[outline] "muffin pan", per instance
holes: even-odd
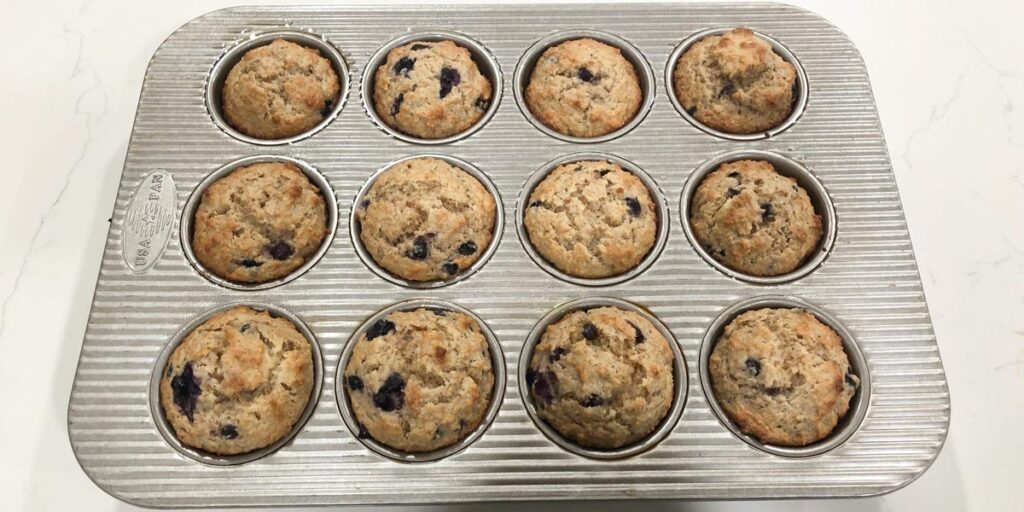
[[[892,492],[919,477],[938,455],[947,434],[950,410],[948,390],[890,162],[863,63],[852,43],[830,23],[808,11],[777,4],[660,4],[619,6],[242,7],[216,11],[185,24],[161,45],[147,71],[114,209],[68,412],[71,445],[84,471],[105,491],[126,502],[157,507],[305,505],[657,498],[718,499],[861,496]],[[486,116],[469,131],[430,144],[430,152],[481,174],[500,204],[494,240],[466,278],[423,289],[374,271],[353,237],[351,215],[358,196],[375,173],[401,158],[422,156],[423,143],[385,129],[357,102],[340,101],[320,127],[290,140],[263,141],[237,135],[218,117],[217,84],[238,52],[279,36],[322,49],[343,80],[342,101],[350,90],[368,94],[363,82],[390,46],[412,38],[466,37],[496,92]],[[483,425],[470,438],[440,453],[414,457],[383,451],[355,435],[335,379],[347,349],[368,318],[412,300],[470,310],[488,329],[497,378],[494,401]],[[183,448],[172,436],[153,397],[155,374],[183,335],[213,312],[238,303],[254,304],[291,318],[320,351],[315,395],[292,435],[266,450],[224,460]],[[557,312],[595,301],[629,305],[652,317],[678,350],[676,402],[669,417],[650,439],[610,457],[580,452],[550,436],[533,420],[519,381],[538,325]],[[811,311],[839,331],[862,383],[849,412],[829,439],[794,450],[763,445],[740,434],[718,409],[707,378],[704,360],[724,322],[752,304],[794,305]],[[648,260],[623,279],[583,284],[549,272],[519,239],[517,199],[528,193],[531,178],[556,162],[578,159],[582,150],[633,164],[659,203],[659,239]],[[214,177],[251,158],[295,159],[325,194],[334,229],[317,255],[293,275],[264,286],[238,286],[212,279],[189,255],[190,223],[198,195]],[[825,238],[819,251],[798,272],[769,281],[722,270],[688,239],[687,203],[694,186],[715,163],[742,157],[765,158],[806,187],[824,221]],[[766,36],[800,70],[798,107],[787,124],[754,138],[721,137],[691,124],[676,107],[667,78],[685,42],[710,30],[745,25]],[[536,126],[519,98],[530,63],[547,45],[577,35],[600,35],[634,60],[646,97],[633,123],[606,137],[573,140]]]

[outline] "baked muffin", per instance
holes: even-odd
[[[782,123],[792,112],[796,95],[796,71],[794,66],[775,53],[771,45],[747,28],[736,28],[720,36],[707,36],[691,46],[679,59],[673,72],[673,86],[678,102],[699,122],[714,129],[733,134],[753,134],[771,129]]]
[[[262,162],[238,168],[207,187],[195,212],[192,230],[192,247],[197,260],[208,270],[221,278],[240,283],[260,283],[286,276],[301,266],[318,250],[328,233],[326,206],[321,192],[297,166],[287,162]]]
[[[637,266],[650,252],[657,238],[658,216],[655,203],[649,190],[639,178],[616,163],[605,161],[578,161],[558,166],[532,190],[524,214],[524,224],[531,244],[543,258],[565,273],[581,278],[604,278],[622,274]]]
[[[768,308],[744,312],[726,326],[710,357],[709,368],[715,397],[727,415],[741,430],[765,443],[787,446],[804,446],[827,437],[846,413],[860,381],[852,372],[840,336],[810,313],[797,309],[773,309]]]
[[[580,310],[569,313],[547,327],[532,354],[526,379],[538,416],[563,436],[583,447],[601,449],[617,449],[640,441],[654,431],[668,413],[674,398],[673,353],[666,338],[641,314],[612,307],[600,307],[586,311]]]
[[[416,310],[394,312],[373,323],[357,342],[344,372],[344,387],[356,419],[362,428],[361,436],[368,436],[396,450],[413,453],[429,452],[453,445],[469,435],[480,425],[489,407],[495,380],[488,343],[478,322],[463,313],[443,309],[421,308]]]
[[[490,192],[472,175],[440,159],[425,157],[403,161],[386,170],[373,182],[356,211],[356,218],[359,224],[359,238],[374,261],[390,273],[409,281],[425,281],[449,279],[476,262],[491,242],[495,230],[496,202]]]
[[[419,41],[409,43],[390,50],[384,63],[375,71],[373,97],[374,107],[379,117],[389,126],[403,133],[425,139],[438,139],[448,137],[467,130],[480,120],[489,107],[492,97],[492,84],[480,71],[469,50],[448,40],[435,42]]]
[[[339,100],[340,86],[339,78],[330,61],[322,56],[318,50],[277,38],[269,44],[248,50],[228,73],[222,89],[222,109],[228,123],[243,134],[260,139],[280,139],[298,135],[311,129],[328,117]]]
[[[288,434],[299,419],[311,398],[314,376],[312,350],[309,342],[290,321],[240,306],[215,315],[191,332],[172,353],[161,377],[159,390],[161,407],[177,438],[185,445],[218,455],[237,455],[270,446]]]
[[[697,240],[713,258],[734,270],[754,276],[777,276],[794,271],[817,249],[823,233],[821,217],[815,211],[808,194],[793,178],[781,175],[767,161],[741,160],[723,164],[705,177],[694,193],[689,213],[691,226]]]
[[[636,115],[644,98],[634,65],[624,57],[619,49],[591,38],[582,38],[561,43],[545,50],[533,68],[525,96],[527,106],[533,115],[549,128],[565,135],[588,138],[601,136],[615,131],[628,124]]]

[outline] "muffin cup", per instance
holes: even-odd
[[[654,102],[655,94],[655,77],[650,65],[643,54],[636,46],[617,36],[605,32],[588,29],[577,29],[556,32],[541,39],[528,48],[518,62],[514,75],[514,95],[520,110],[526,119],[540,131],[552,137],[563,141],[575,143],[598,143],[605,142],[618,138],[636,128],[648,114]],[[595,137],[577,137],[564,134],[550,128],[534,116],[525,100],[525,92],[537,61],[548,48],[567,41],[581,38],[590,38],[619,49],[625,59],[634,66],[643,95],[643,99],[635,116],[621,128],[610,133]]]
[[[290,442],[302,429],[315,410],[321,392],[324,373],[322,353],[317,339],[305,323],[296,316],[283,308],[266,303],[249,301],[240,301],[221,305],[200,314],[184,325],[171,337],[158,357],[151,376],[149,386],[149,405],[153,420],[158,431],[172,448],[185,457],[210,466],[232,466],[251,462],[274,453]],[[229,310],[238,306],[246,306],[258,311],[267,311],[272,317],[288,319],[310,344],[313,363],[313,387],[308,401],[302,413],[287,434],[277,441],[267,447],[236,455],[218,455],[187,446],[178,439],[166,417],[160,402],[160,381],[169,359],[174,351],[189,334],[216,314]]]
[[[289,282],[299,277],[319,262],[328,250],[334,238],[337,228],[338,214],[337,201],[332,188],[326,177],[306,162],[291,157],[268,155],[259,155],[239,159],[229,163],[214,171],[200,182],[186,201],[180,222],[180,244],[186,258],[199,274],[211,282],[229,289],[247,291],[266,290]],[[194,216],[207,187],[239,168],[258,163],[279,162],[292,164],[299,168],[320,191],[324,201],[327,217],[327,233],[319,248],[300,267],[283,277],[260,283],[244,283],[232,281],[217,275],[205,267],[197,258],[192,247]]]
[[[664,194],[653,178],[638,166],[627,160],[608,153],[586,152],[565,155],[545,164],[531,175],[523,186],[517,199],[516,216],[516,228],[521,244],[534,263],[553,276],[564,281],[577,285],[595,287],[612,285],[627,281],[642,273],[656,261],[667,243],[670,225],[669,208]],[[658,227],[655,242],[648,254],[633,268],[621,274],[604,278],[586,278],[574,276],[560,270],[538,253],[530,240],[525,223],[525,215],[531,193],[554,169],[561,165],[586,160],[610,161],[617,164],[640,179],[648,190],[655,204],[658,218]]]
[[[519,356],[517,375],[519,390],[527,414],[540,431],[549,439],[561,448],[576,455],[599,460],[615,460],[637,455],[652,449],[662,441],[672,432],[681,416],[687,399],[688,381],[688,372],[685,358],[669,328],[651,313],[642,307],[624,300],[607,297],[587,297],[568,302],[556,307],[543,316],[529,333]],[[614,450],[607,450],[583,447],[564,436],[539,417],[530,388],[526,381],[526,375],[535,348],[547,327],[573,311],[586,310],[606,306],[614,307],[635,312],[645,317],[666,339],[673,353],[673,401],[671,406],[657,428],[640,441]]]
[[[368,61],[362,75],[361,98],[363,109],[377,127],[392,137],[412,144],[433,145],[449,144],[467,137],[481,129],[493,116],[499,107],[503,86],[503,77],[497,60],[482,44],[460,33],[441,30],[433,30],[406,34],[392,40],[379,49]],[[490,81],[492,88],[492,98],[489,106],[481,118],[468,129],[444,138],[434,139],[421,138],[406,134],[386,124],[376,111],[374,104],[375,72],[386,61],[388,53],[395,48],[414,41],[435,42],[448,40],[468,50],[481,73]]]
[[[485,322],[470,310],[449,302],[433,299],[413,299],[394,304],[381,310],[362,323],[349,339],[340,356],[335,378],[335,393],[339,411],[345,424],[355,438],[370,450],[382,456],[398,462],[426,462],[440,460],[461,452],[481,437],[491,425],[499,412],[504,397],[507,377],[504,356],[499,342]],[[392,312],[417,310],[421,308],[436,308],[465,314],[477,322],[488,344],[494,378],[494,382],[487,411],[476,429],[456,443],[430,452],[412,453],[394,449],[368,436],[364,438],[359,437],[360,427],[351,405],[345,385],[344,372],[351,358],[355,345],[361,337],[376,321],[384,318]]]
[[[711,323],[702,340],[699,356],[700,379],[707,403],[722,424],[735,436],[756,449],[778,456],[799,458],[821,455],[840,446],[856,432],[866,415],[870,404],[871,382],[868,363],[853,334],[832,315],[821,308],[796,297],[783,295],[765,295],[745,299],[727,308]],[[763,308],[794,308],[807,311],[842,337],[843,348],[848,357],[852,372],[860,378],[860,384],[851,400],[849,409],[830,434],[823,439],[801,447],[793,447],[764,443],[751,435],[744,434],[725,412],[717,401],[711,381],[709,365],[711,354],[725,328],[731,321],[744,312]]]
[[[258,145],[277,145],[293,143],[317,133],[333,121],[341,111],[347,99],[350,81],[348,67],[340,51],[327,41],[325,37],[309,32],[292,29],[282,29],[252,35],[229,48],[215,63],[208,76],[205,91],[205,103],[209,114],[219,128],[232,137],[246,143]],[[302,133],[289,137],[274,139],[263,139],[244,134],[230,125],[224,116],[222,108],[222,88],[230,70],[239,62],[246,52],[257,47],[268,45],[275,39],[283,39],[307,47],[317,49],[323,57],[330,61],[340,83],[339,97],[330,114],[314,127]]]
[[[480,169],[465,161],[451,156],[438,154],[419,154],[406,157],[390,162],[373,173],[359,190],[351,207],[349,221],[351,239],[354,249],[365,265],[376,274],[389,282],[409,288],[418,289],[432,289],[450,285],[465,279],[483,267],[498,248],[504,225],[504,208],[496,186]],[[361,226],[356,216],[357,209],[372,186],[379,176],[394,166],[406,161],[420,158],[434,158],[445,161],[475,178],[491,195],[495,202],[495,221],[491,241],[477,260],[467,268],[445,280],[417,281],[407,280],[391,273],[379,265],[365,247],[360,237]]]
[[[737,279],[760,285],[774,285],[790,282],[805,277],[819,267],[828,256],[833,248],[837,231],[837,215],[832,200],[823,184],[801,163],[776,153],[762,150],[738,150],[721,154],[700,164],[690,175],[683,188],[680,201],[680,216],[684,233],[693,247],[705,261],[724,274]],[[694,194],[707,175],[723,164],[746,159],[753,160],[762,160],[770,163],[780,175],[794,178],[801,187],[807,192],[816,214],[820,215],[822,222],[822,237],[814,251],[808,255],[800,266],[791,272],[775,276],[755,276],[735,270],[714,258],[698,241],[690,222],[690,209]]]
[[[755,35],[761,38],[770,44],[775,52],[786,61],[793,65],[796,71],[796,90],[792,111],[789,116],[778,125],[772,128],[761,132],[750,134],[734,134],[718,130],[700,122],[684,108],[675,93],[673,75],[679,59],[691,46],[707,36],[718,36],[730,31],[735,27],[702,30],[692,35],[681,42],[670,55],[667,62],[665,72],[665,83],[668,97],[679,114],[691,124],[702,131],[720,138],[736,141],[748,141],[764,139],[777,135],[795,124],[805,111],[809,95],[809,82],[805,71],[798,59],[789,49],[772,37],[757,31],[753,31]]]

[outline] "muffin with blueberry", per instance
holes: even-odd
[[[161,376],[159,391],[161,408],[175,435],[184,445],[218,455],[237,455],[270,446],[286,436],[300,419],[310,399],[314,383],[314,363],[310,343],[290,321],[242,305],[215,315],[193,330],[172,353]]]
[[[845,415],[860,383],[859,377],[853,373],[840,336],[810,313],[797,309],[775,309],[767,308],[744,312],[728,323],[710,355],[709,367],[714,396],[726,414],[741,430],[765,443],[787,446],[804,446],[827,437]]]
[[[341,82],[330,60],[322,56],[317,49],[307,47],[282,39],[276,39],[269,44],[248,50],[227,74],[221,93],[223,114],[230,125],[243,134],[262,139],[280,139],[299,135],[315,127],[331,114],[339,100]]]
[[[601,307],[593,309],[572,311],[547,327],[533,351],[526,375],[526,383],[539,417],[565,438],[583,447],[609,450],[621,448],[640,441],[652,433],[667,415],[674,398],[674,355],[668,341],[652,323],[641,314],[613,307]]]
[[[222,278],[238,283],[253,284],[266,282],[286,276],[305,264],[319,249],[328,233],[326,204],[319,188],[293,163],[281,161],[256,163],[238,168],[209,185],[203,192],[194,216],[192,228],[192,248],[196,258],[205,269]]]
[[[372,323],[356,342],[343,374],[344,388],[362,437],[369,437],[395,450],[412,453],[432,452],[457,443],[468,436],[480,426],[490,405],[495,379],[489,345],[478,322],[464,313],[445,309],[422,308],[408,311],[395,311]]]
[[[473,265],[484,253],[495,235],[496,203],[494,196],[471,174],[441,159],[424,157],[402,161],[381,173],[372,183],[355,212],[359,238],[371,258],[383,269],[402,279],[419,282],[450,279]]]
[[[469,50],[449,40],[436,41],[415,41],[390,50],[383,64],[376,70],[374,78],[373,105],[380,119],[389,126],[403,133],[425,139],[440,139],[461,133],[476,124],[488,109],[492,100],[492,83],[480,71]]]
[[[710,35],[693,44],[679,59],[673,72],[673,88],[678,100],[685,110],[700,123],[723,132],[734,134],[752,134],[772,129],[787,119],[793,110],[797,84],[795,67],[775,52],[772,45],[747,28],[738,28],[721,35]]]

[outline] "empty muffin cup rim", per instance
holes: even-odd
[[[334,384],[337,407],[344,423],[354,438],[369,450],[389,460],[404,463],[415,463],[439,461],[460,453],[479,440],[491,427],[500,410],[505,397],[507,376],[505,357],[499,341],[485,321],[475,313],[467,308],[444,300],[429,298],[420,298],[401,301],[381,309],[363,321],[349,337],[339,357]],[[345,369],[351,359],[355,346],[368,329],[377,321],[394,312],[413,311],[424,308],[441,309],[466,315],[478,324],[488,346],[494,380],[488,407],[479,425],[472,432],[453,444],[427,452],[409,452],[393,448],[369,436],[364,438],[359,437],[360,425],[352,408],[344,378]]]
[[[793,458],[804,458],[822,455],[841,447],[858,431],[868,413],[871,399],[871,378],[869,364],[857,338],[841,321],[824,309],[804,299],[791,295],[758,295],[741,300],[729,306],[720,312],[705,331],[699,349],[699,372],[701,387],[709,408],[723,426],[735,437],[756,449],[772,455]],[[811,314],[819,321],[837,333],[840,337],[852,371],[860,380],[857,390],[851,399],[848,411],[837,423],[831,433],[820,440],[803,446],[785,446],[763,442],[752,435],[745,434],[720,405],[715,395],[709,368],[711,354],[726,326],[742,313],[765,308],[801,310]]]
[[[564,302],[545,313],[530,330],[518,356],[517,380],[520,397],[527,415],[544,436],[563,450],[585,458],[603,461],[613,461],[631,457],[650,451],[668,438],[675,429],[686,406],[689,388],[689,372],[684,354],[671,330],[655,314],[639,304],[617,298],[596,296],[581,298]],[[526,374],[536,346],[540,341],[547,327],[575,311],[595,309],[601,307],[612,307],[639,314],[649,321],[665,339],[673,353],[673,401],[656,428],[641,440],[619,448],[609,450],[584,447],[564,436],[539,416],[530,388],[526,381]]]
[[[204,87],[204,104],[211,119],[218,128],[231,137],[245,143],[262,146],[269,146],[289,144],[308,138],[321,131],[339,116],[346,102],[351,82],[350,71],[343,55],[326,37],[309,30],[294,28],[279,28],[246,35],[228,46],[217,59],[207,75]],[[249,50],[268,45],[276,39],[282,39],[309,48],[317,49],[321,56],[329,61],[339,81],[339,89],[338,98],[329,115],[325,117],[315,126],[296,135],[273,139],[260,138],[244,134],[229,123],[223,113],[222,97],[222,88],[229,72]]]
[[[579,28],[562,30],[550,34],[534,42],[522,55],[517,63],[513,78],[513,91],[515,99],[521,113],[531,125],[548,136],[566,142],[581,144],[596,144],[610,141],[626,135],[638,127],[651,111],[656,97],[656,79],[650,63],[643,52],[633,43],[617,35],[597,29]],[[621,127],[604,135],[592,137],[580,137],[563,134],[547,126],[533,114],[526,102],[525,92],[537,61],[548,48],[565,42],[585,38],[590,38],[618,49],[622,55],[634,68],[643,96],[641,103],[633,118]]]
[[[599,287],[615,285],[628,281],[642,274],[656,262],[667,245],[671,227],[670,210],[667,197],[655,179],[638,165],[614,154],[601,152],[581,152],[563,155],[545,163],[530,175],[521,187],[517,200],[515,214],[515,226],[520,242],[530,259],[539,267],[553,277],[572,284],[589,287]],[[655,212],[657,216],[657,230],[654,244],[638,264],[623,273],[603,278],[589,278],[574,276],[559,269],[540,254],[533,245],[525,224],[525,216],[530,196],[538,185],[545,179],[559,166],[584,161],[603,161],[617,164],[625,170],[639,179],[647,189],[655,206]]]
[[[358,191],[349,213],[349,229],[352,245],[359,258],[373,273],[389,282],[403,287],[420,290],[440,288],[457,283],[469,277],[482,269],[498,249],[505,224],[503,203],[498,189],[487,175],[475,165],[457,157],[436,153],[426,153],[407,156],[390,162],[381,167],[368,177]],[[360,236],[361,224],[357,218],[356,213],[366,195],[380,176],[395,166],[404,162],[424,158],[433,158],[441,160],[472,176],[486,189],[495,202],[495,217],[491,241],[477,259],[467,268],[446,279],[423,281],[416,281],[405,279],[390,272],[378,264],[363,243]]]
[[[684,108],[676,95],[673,76],[679,60],[685,52],[698,42],[708,36],[719,36],[740,27],[719,27],[699,31],[685,38],[669,55],[665,70],[665,84],[668,98],[680,116],[696,128],[710,135],[732,141],[754,141],[774,137],[791,128],[803,116],[809,101],[809,80],[801,62],[791,50],[772,36],[756,30],[749,29],[757,36],[770,44],[777,55],[795,67],[797,94],[794,100],[790,114],[779,124],[769,129],[750,134],[735,134],[716,129],[700,122]]]
[[[290,443],[302,430],[316,409],[323,386],[324,374],[323,354],[317,337],[301,318],[284,308],[267,302],[240,300],[217,305],[193,316],[170,337],[158,356],[151,373],[148,395],[151,416],[158,431],[168,445],[182,456],[210,467],[228,467],[249,463],[276,453]],[[193,331],[214,316],[238,307],[247,307],[258,312],[268,312],[272,318],[287,319],[310,344],[313,366],[313,383],[308,400],[302,412],[288,433],[266,447],[235,455],[218,455],[187,445],[178,439],[162,407],[160,397],[160,382],[172,354]]]
[[[804,164],[784,155],[771,151],[755,149],[741,149],[718,154],[698,165],[687,178],[680,196],[680,217],[684,233],[694,250],[710,265],[720,272],[735,279],[758,285],[779,285],[805,278],[820,268],[832,253],[838,233],[838,219],[832,198],[828,190],[818,177]],[[799,266],[790,272],[774,276],[757,276],[734,269],[713,257],[702,245],[697,238],[690,221],[690,211],[695,193],[706,177],[723,165],[742,160],[766,161],[771,164],[778,174],[795,179],[799,185],[808,195],[816,214],[822,218],[822,236],[813,251],[806,256]]]
[[[379,48],[371,57],[364,68],[361,78],[360,99],[364,111],[376,127],[391,137],[406,143],[429,146],[450,144],[468,137],[482,129],[493,117],[498,110],[503,90],[503,75],[498,61],[487,47],[478,41],[464,34],[448,30],[422,30],[401,35],[392,39]],[[385,62],[390,51],[398,47],[415,41],[438,42],[448,40],[470,52],[473,61],[491,84],[492,92],[490,105],[481,117],[471,126],[465,130],[442,138],[432,139],[419,137],[405,133],[386,124],[376,110],[373,97],[376,71]]]
[[[223,165],[206,176],[195,186],[183,208],[179,224],[179,242],[184,256],[195,271],[202,277],[215,284],[228,289],[242,291],[262,291],[289,283],[306,273],[322,260],[328,251],[334,239],[339,218],[337,200],[332,186],[324,174],[310,164],[300,159],[278,155],[261,154],[240,158]],[[248,283],[233,281],[218,275],[201,263],[195,254],[192,244],[194,229],[194,218],[206,188],[240,168],[260,163],[274,163],[276,162],[295,165],[319,190],[325,205],[327,233],[316,251],[301,265],[285,276],[258,283]]]

